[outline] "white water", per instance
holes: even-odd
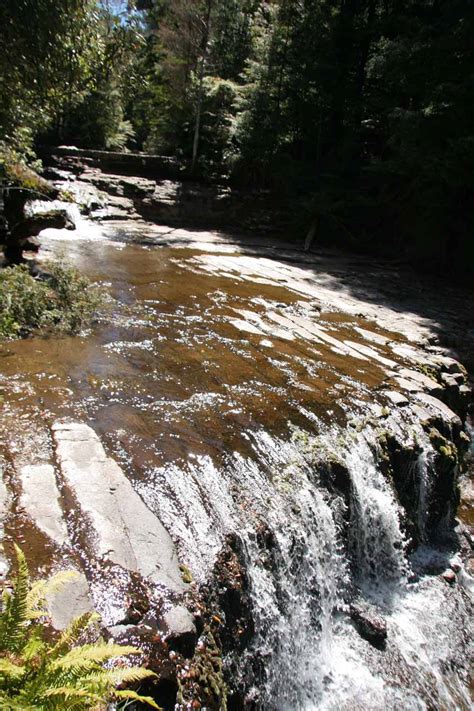
[[[353,433],[342,443],[335,430],[317,438],[315,449],[333,452],[348,468],[352,485],[349,535],[343,536],[344,518],[348,512],[342,497],[330,493],[319,483],[317,467],[298,442],[287,443],[261,433],[253,437],[254,460],[235,454],[224,468],[217,468],[209,458],[193,459],[186,468],[169,467],[156,471],[153,501],[148,486],[141,492],[179,541],[182,555],[197,579],[205,580],[228,531],[237,531],[241,537],[250,584],[255,630],[253,643],[241,661],[242,680],[251,681],[248,695],[260,709],[276,711],[307,711],[342,709],[469,709],[469,702],[461,680],[453,672],[450,680],[444,669],[465,645],[461,632],[467,618],[463,591],[454,591],[441,579],[427,576],[409,584],[410,568],[400,521],[402,513],[388,480],[381,474],[369,439],[374,435],[369,429],[364,435]],[[388,650],[380,652],[359,636],[349,619],[348,605],[358,588],[360,597],[379,606],[388,623]],[[425,508],[429,473],[427,451],[417,461],[420,501]],[[267,545],[255,532],[259,525],[272,534]]]
[[[79,206],[74,203],[58,200],[47,201],[35,200],[27,203],[27,209],[29,214],[34,215],[39,213],[52,211],[65,212],[68,218],[74,227],[74,229],[68,229],[46,228],[40,232],[41,238],[47,238],[54,241],[67,239],[92,241],[103,240],[103,232],[99,224],[82,215]]]

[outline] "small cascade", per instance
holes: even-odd
[[[265,666],[263,686],[260,691],[263,708],[305,708],[322,694],[326,676],[330,674],[334,618],[342,601],[342,593],[346,579],[346,566],[342,555],[337,525],[330,507],[323,494],[313,488],[306,477],[292,499],[291,507],[299,513],[293,516],[287,510],[284,518],[278,516],[278,506],[282,500],[276,500],[269,517],[269,525],[273,533],[270,560],[265,561],[254,536],[248,536],[246,543],[256,626],[254,645]]]
[[[60,229],[49,227],[42,230],[41,235],[43,238],[54,239],[71,239],[71,235],[74,239],[89,240],[98,240],[103,239],[103,232],[100,226],[97,222],[93,222],[82,214],[79,206],[75,203],[59,200],[46,201],[44,200],[35,200],[27,203],[28,214],[33,216],[38,214],[55,212],[65,214],[69,222],[74,226],[73,230],[65,228]]]
[[[458,707],[449,704],[450,692],[444,686],[442,669],[450,652],[450,643],[436,652],[436,641],[426,636],[452,621],[442,611],[443,584],[413,583],[402,520],[404,514],[388,476],[383,474],[378,462],[376,432],[369,428],[363,431],[342,434],[333,428],[303,444],[297,438],[290,442],[272,438],[265,432],[251,435],[255,456],[246,458],[235,453],[221,469],[206,458],[192,460],[184,471],[175,465],[155,472],[154,500],[148,502],[180,540],[184,559],[198,579],[205,579],[211,570],[213,560],[228,531],[237,531],[242,543],[242,553],[249,582],[254,634],[250,644],[240,661],[240,679],[254,708],[270,711],[305,711],[356,708],[362,698],[374,709],[426,709],[425,699],[445,698],[446,709]],[[392,651],[377,651],[357,633],[348,612],[356,598],[386,618]],[[431,472],[431,452],[428,438],[424,439],[414,464],[420,507],[418,526],[424,531]],[[329,488],[317,468],[329,453],[346,470],[350,490],[342,493]],[[422,624],[423,606],[434,601],[442,622],[429,626]],[[383,661],[389,657],[395,666],[386,672]],[[409,634],[410,625],[420,625],[420,634]],[[414,680],[410,692],[405,678]]]
[[[394,492],[386,478],[380,470],[373,452],[369,444],[369,437],[374,434],[370,430],[364,435],[360,434],[342,455],[350,475],[352,487],[352,504],[350,534],[355,554],[354,566],[358,583],[366,592],[384,586],[396,584],[403,580],[406,573],[406,561],[404,553],[406,542],[400,526],[401,511],[394,497]]]

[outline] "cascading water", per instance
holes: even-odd
[[[158,507],[161,517],[181,536],[189,565],[204,576],[227,531],[238,531],[249,581],[254,632],[250,646],[240,660],[241,683],[247,688],[248,708],[303,711],[358,708],[410,710],[435,708],[441,698],[447,709],[469,708],[458,681],[453,681],[457,693],[449,689],[443,671],[453,651],[453,635],[448,629],[454,604],[459,624],[463,625],[463,607],[452,602],[443,610],[444,589],[440,585],[414,575],[407,554],[407,541],[401,525],[403,512],[388,478],[381,471],[377,460],[376,433],[370,429],[342,437],[335,427],[304,446],[298,438],[289,443],[271,438],[266,432],[252,435],[255,457],[247,458],[235,454],[221,470],[207,460],[192,463],[187,471],[165,469],[155,472],[156,496],[152,505]],[[384,652],[375,649],[358,635],[348,613],[354,598],[385,615],[394,649]],[[328,452],[347,472],[349,480],[345,496],[326,487],[318,471],[316,452],[324,459]],[[431,453],[424,448],[416,461],[420,505],[426,506]],[[430,625],[423,620],[423,606],[430,605]],[[444,627],[441,648],[434,637]],[[259,536],[259,525],[268,533]]]
[[[282,262],[275,275],[275,261],[241,254],[230,246],[228,255],[189,254],[182,249],[145,249],[129,243],[145,227],[133,225],[132,233],[108,223],[109,234],[121,244],[94,240],[106,229],[69,213],[78,231],[46,230],[42,255],[55,258],[64,247],[91,280],[109,284],[117,303],[99,333],[67,340],[31,339],[10,348],[4,359],[11,403],[6,431],[23,434],[15,451],[29,453],[28,464],[36,460],[31,433],[40,432],[48,444],[47,415],[89,423],[126,471],[137,493],[167,528],[177,545],[180,562],[191,571],[202,608],[215,619],[227,665],[231,711],[448,710],[469,710],[467,668],[468,576],[460,571],[452,585],[441,576],[451,565],[452,550],[434,535],[455,503],[452,444],[459,441],[448,426],[457,417],[432,396],[423,404],[420,381],[432,393],[440,387],[414,368],[431,357],[359,317],[361,300],[351,299],[347,314],[340,311],[349,298],[334,277],[315,285],[314,274]],[[245,584],[235,627],[219,595],[238,592],[231,575],[219,588],[222,556],[231,550]],[[123,590],[110,592],[121,608]],[[395,385],[402,369],[407,382]],[[163,238],[150,228],[150,240]],[[302,428],[292,435],[291,421]]]
[[[353,541],[358,583],[366,589],[376,588],[385,583],[389,585],[400,583],[406,571],[406,562],[404,554],[405,540],[400,528],[400,509],[394,499],[393,491],[379,468],[366,438],[372,434],[370,430],[364,437],[359,435],[343,454],[345,463],[350,474],[352,487],[352,510],[350,535]]]

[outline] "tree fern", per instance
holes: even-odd
[[[156,675],[145,668],[126,665],[125,657],[140,653],[135,647],[107,643],[103,639],[82,644],[80,640],[92,631],[99,618],[96,613],[87,613],[77,618],[52,642],[44,638],[44,626],[37,622],[46,617],[46,596],[56,591],[70,579],[71,573],[61,573],[49,581],[39,581],[31,586],[25,557],[19,548],[15,547],[17,562],[17,572],[12,591],[4,591],[0,616],[0,708],[5,711],[64,711],[105,710],[110,701],[127,701],[144,703],[155,709],[160,708],[152,698],[141,696],[137,691],[117,688],[127,684],[137,684]]]

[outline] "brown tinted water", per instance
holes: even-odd
[[[364,408],[387,378],[386,369],[369,359],[336,352],[332,346],[295,335],[273,322],[274,334],[243,333],[232,321],[242,321],[242,311],[264,316],[271,311],[290,319],[295,314],[308,315],[337,340],[365,341],[353,328],[359,326],[379,332],[375,325],[319,305],[282,285],[225,276],[221,277],[195,267],[198,252],[191,250],[120,245],[109,242],[46,241],[43,256],[67,251],[68,259],[92,280],[102,285],[114,300],[92,331],[76,337],[40,336],[0,345],[1,389],[3,400],[2,437],[9,449],[21,450],[21,458],[27,460],[38,445],[34,435],[38,425],[64,416],[88,420],[113,448],[127,459],[135,476],[140,476],[147,468],[198,454],[217,456],[227,451],[248,451],[247,429],[264,428],[276,434],[286,432],[289,422],[303,426],[317,418],[344,420],[350,413]],[[388,348],[377,346],[382,354]]]
[[[267,698],[280,699],[274,708],[357,708],[362,698],[371,709],[422,708],[417,699],[443,699],[445,677],[437,671],[438,619],[450,664],[459,643],[451,639],[450,589],[435,577],[426,592],[415,585],[401,593],[405,580],[398,504],[389,482],[378,472],[372,448],[355,427],[350,447],[334,441],[352,426],[386,407],[392,420],[404,420],[403,410],[391,405],[386,392],[397,388],[391,369],[407,359],[403,335],[385,331],[353,309],[338,309],[340,293],[322,290],[320,299],[310,277],[287,263],[220,249],[151,247],[100,240],[43,239],[42,259],[64,253],[81,271],[104,288],[113,300],[94,328],[78,337],[42,336],[0,345],[1,447],[8,466],[8,483],[15,494],[19,487],[15,471],[23,464],[54,460],[49,426],[62,417],[91,424],[114,457],[119,460],[147,505],[158,514],[178,544],[180,557],[197,574],[199,559],[209,559],[211,568],[229,529],[238,530],[245,542],[257,621],[262,626],[255,647],[268,656]],[[401,567],[386,599],[401,598],[387,613],[392,649],[386,657],[373,650],[340,613],[345,604],[342,594],[349,565],[339,544],[338,510],[318,486],[296,447],[288,446],[293,424],[316,435],[321,428],[327,452],[342,451],[353,486],[360,492],[359,521],[353,522],[382,578],[388,562]],[[94,602],[105,619],[120,620],[121,611],[113,612],[118,597],[125,599],[133,588],[127,576],[101,577],[103,562],[88,556],[87,536],[82,537],[79,507],[61,486],[62,503],[75,546],[66,552],[73,564],[83,568],[93,583]],[[6,532],[22,544],[35,570],[64,554],[49,543],[15,502]],[[276,564],[272,569],[259,548],[254,525],[263,519],[274,537]],[[462,692],[458,701],[428,708],[467,708]],[[226,472],[226,458],[234,460]],[[278,651],[273,660],[268,647]]]

